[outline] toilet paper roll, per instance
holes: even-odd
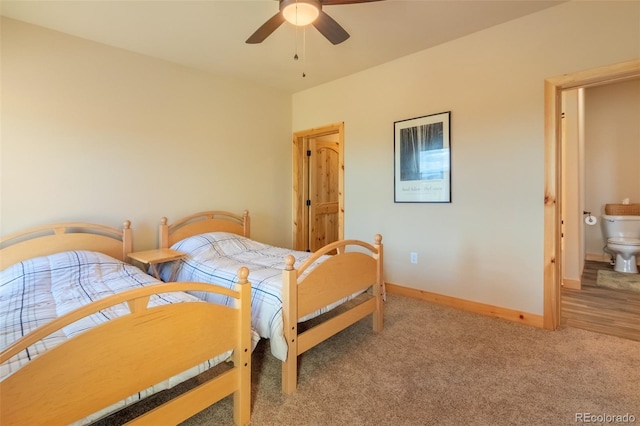
[[[597,218],[594,216],[588,215],[590,216],[586,216],[584,220],[587,225],[593,225],[597,224]]]

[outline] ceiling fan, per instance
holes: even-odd
[[[279,12],[273,16],[254,32],[245,42],[249,44],[254,44],[261,43],[283,23],[287,21],[297,26],[303,26],[311,24],[334,45],[344,42],[351,36],[332,18],[322,10],[322,6],[328,6],[352,4],[371,2],[380,0],[279,0]]]

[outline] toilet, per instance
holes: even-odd
[[[638,273],[638,269],[635,256],[640,255],[640,216],[632,215],[608,215],[606,214],[602,216],[602,225],[603,235],[606,241],[605,251],[614,256],[615,260],[614,270],[618,272],[629,273]]]

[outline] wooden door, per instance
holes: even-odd
[[[294,249],[313,251],[330,242],[344,238],[344,124],[339,123],[294,133],[293,138],[293,237]]]
[[[309,233],[308,250],[313,252],[326,245],[339,239],[339,189],[338,185],[339,149],[339,143],[335,141],[318,139],[310,139],[308,148],[309,174],[309,191],[308,213]]]

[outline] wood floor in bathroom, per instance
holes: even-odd
[[[596,286],[597,269],[613,269],[607,262],[587,261],[581,280],[581,290],[568,289],[563,287],[561,293],[561,325],[578,328],[605,334],[612,335],[640,342],[640,293],[610,289]]]

